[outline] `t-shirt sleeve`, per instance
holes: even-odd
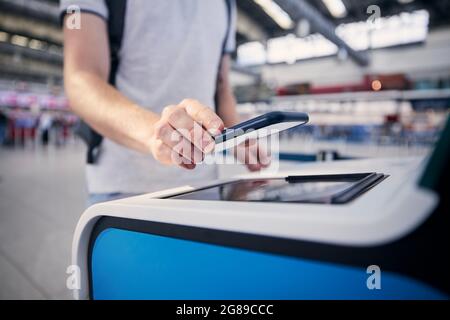
[[[86,12],[94,14],[99,16],[107,20],[108,18],[108,9],[106,5],[105,0],[60,0],[60,13],[61,21],[68,12],[73,12],[73,9],[78,9],[82,12]]]
[[[224,50],[225,52],[223,53],[233,53],[236,49],[236,30],[237,10],[235,1],[231,1],[230,20],[230,26],[226,41]]]

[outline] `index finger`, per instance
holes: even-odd
[[[213,136],[221,133],[224,129],[224,124],[220,117],[208,107],[195,100],[187,99],[181,102],[181,104],[185,109],[187,114],[195,121],[200,124]]]

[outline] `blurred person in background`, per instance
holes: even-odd
[[[235,48],[235,28],[236,10],[234,1],[218,0],[135,0],[125,2],[123,35],[119,55],[120,60],[113,86],[108,82],[111,70],[111,48],[108,35],[108,21],[121,12],[109,12],[107,0],[62,0],[60,5],[64,20],[64,74],[65,88],[72,110],[101,135],[105,137],[101,147],[101,155],[95,164],[87,166],[88,189],[91,204],[134,194],[144,193],[218,178],[215,165],[198,164],[214,149],[213,136],[239,122],[235,99],[229,82],[230,54]],[[268,165],[268,156],[262,150],[249,152],[245,160],[250,171],[256,171]],[[70,17],[68,13],[73,4],[81,9],[80,29],[69,28],[67,21]],[[190,135],[194,127],[200,129],[201,134]],[[180,144],[191,147],[179,149]],[[173,160],[182,158],[182,164]]]
[[[49,144],[50,132],[51,127],[53,122],[53,118],[50,113],[44,111],[39,119],[39,129],[42,145],[46,146]]]
[[[0,110],[0,145],[1,147],[4,143],[6,138],[7,128],[8,119],[4,113]]]

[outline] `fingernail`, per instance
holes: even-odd
[[[209,133],[213,135],[217,135],[221,133],[220,127],[221,129],[222,124],[220,123],[213,122],[211,125],[211,127],[208,131]]]
[[[196,165],[194,164],[182,164],[181,166],[186,169],[188,170],[192,170],[196,168]]]
[[[263,167],[267,167],[270,166],[271,162],[271,157],[265,154],[264,153],[261,157],[260,155],[260,162]]]
[[[219,135],[221,132],[218,128],[212,128],[208,130],[208,134],[209,133],[213,136]]]

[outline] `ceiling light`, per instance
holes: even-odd
[[[322,1],[325,5],[332,16],[336,18],[342,18],[346,16],[347,14],[347,10],[342,0],[322,0]]]
[[[0,32],[0,42],[4,42],[8,41],[9,37],[9,34],[5,32]]]
[[[280,27],[287,30],[292,28],[294,24],[292,20],[288,14],[277,4],[272,0],[252,0],[256,3],[277,23]]]
[[[42,50],[44,46],[43,42],[35,39],[33,39],[29,42],[28,46],[32,49],[37,50]]]
[[[17,35],[14,35],[11,39],[11,43],[15,45],[24,47],[27,46],[28,42],[28,38],[26,37],[21,36]]]

